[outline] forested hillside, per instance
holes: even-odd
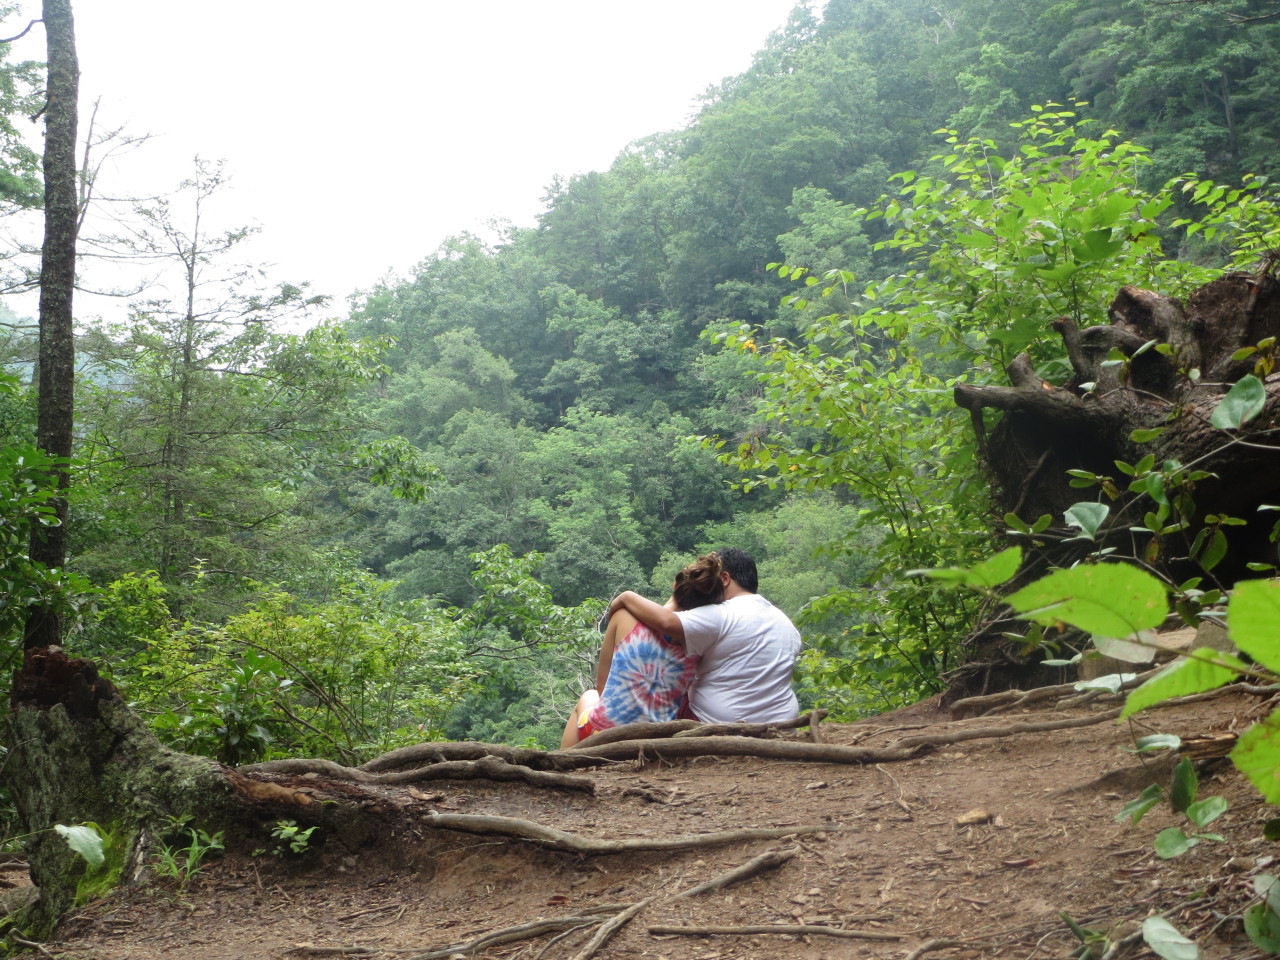
[[[1149,284],[1182,295],[1232,259],[1266,253],[1275,219],[1265,178],[1277,173],[1280,18],[1265,0],[1194,3],[832,0],[823,7],[800,5],[744,72],[709,90],[691,125],[621,146],[612,167],[550,184],[537,225],[505,228],[498,240],[462,235],[423,255],[412,276],[373,283],[344,316],[300,283],[264,280],[235,260],[242,232],[201,233],[201,211],[216,209],[221,173],[204,165],[167,202],[139,209],[129,247],[175,277],[165,298],[144,294],[126,325],[82,331],[78,461],[71,496],[72,571],[99,591],[83,608],[74,646],[107,661],[124,692],[176,745],[234,761],[302,751],[351,759],[427,736],[550,745],[592,662],[595,619],[619,589],[664,595],[678,566],[715,545],[744,546],[760,559],[762,592],[800,621],[808,646],[799,682],[804,701],[856,716],[939,690],[979,605],[905,571],[975,562],[999,547],[970,417],[951,402],[955,381],[997,382],[1015,353],[1030,350],[1047,379],[1066,366],[1047,324],[1061,316],[1100,321],[1119,286]],[[15,444],[30,434],[31,397],[17,382],[3,398],[1,427]],[[29,342],[12,341],[13,372],[25,376]],[[1214,184],[1240,188],[1232,217]],[[298,315],[315,321],[306,333],[284,332]],[[11,168],[16,203],[25,168]],[[10,501],[15,523],[31,507]]]

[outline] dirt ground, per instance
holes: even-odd
[[[1067,958],[1080,946],[1061,914],[1108,937],[1093,956],[1134,932],[1142,919],[1158,911],[1200,942],[1208,959],[1260,957],[1243,933],[1238,913],[1250,902],[1253,874],[1267,868],[1280,846],[1262,839],[1262,823],[1277,815],[1224,759],[1201,763],[1201,796],[1221,794],[1231,809],[1212,827],[1226,842],[1205,841],[1177,859],[1160,860],[1151,844],[1159,829],[1186,823],[1163,803],[1136,826],[1114,821],[1122,806],[1154,780],[1167,785],[1169,766],[1125,752],[1135,737],[1154,732],[1194,736],[1245,728],[1260,709],[1259,698],[1230,692],[1214,699],[1149,711],[1135,722],[967,740],[910,760],[862,766],[740,758],[631,762],[580,772],[596,782],[595,796],[516,784],[448,781],[423,788],[387,788],[381,816],[394,812],[386,842],[359,847],[332,837],[298,858],[233,853],[211,863],[185,890],[159,879],[91,904],[64,922],[43,954],[80,960],[215,960],[319,956],[540,958],[805,958]],[[828,832],[661,853],[595,855],[555,852],[524,842],[425,828],[420,817],[430,811],[514,816],[593,838],[674,837],[735,828],[825,826]],[[1090,715],[1115,704],[1035,708],[958,721],[930,702],[850,725],[822,724],[826,742],[884,747],[900,737]],[[649,902],[593,954],[587,945],[599,924],[465,952],[462,946],[489,932],[547,918],[613,915],[648,898]],[[799,852],[781,866],[718,891],[679,900],[674,895],[770,850],[797,846]],[[876,939],[851,939],[810,932],[654,933],[654,926],[742,927],[796,925],[875,935]],[[1154,957],[1140,940],[1106,956]]]

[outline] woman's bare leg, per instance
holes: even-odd
[[[561,748],[566,749],[578,743],[578,726],[580,718],[591,711],[599,701],[599,694],[593,690],[588,690],[582,694],[570,714],[563,733]]]

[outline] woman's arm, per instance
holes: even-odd
[[[613,599],[609,608],[609,615],[620,609],[624,609],[638,620],[675,641],[684,643],[684,630],[682,622],[673,610],[652,601],[633,591],[626,591]]]

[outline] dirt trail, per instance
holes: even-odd
[[[1224,760],[1201,773],[1201,795],[1222,794],[1232,806],[1214,827],[1227,842],[1204,842],[1176,860],[1158,860],[1150,843],[1159,829],[1181,823],[1163,804],[1134,827],[1112,819],[1153,777],[1125,747],[1143,733],[1207,734],[1247,725],[1258,698],[1228,694],[1212,700],[1152,711],[1133,726],[1109,721],[1076,729],[966,741],[909,761],[862,767],[735,758],[621,764],[580,773],[597,781],[596,797],[510,784],[444,782],[425,790],[392,788],[364,814],[382,824],[382,843],[331,840],[298,860],[234,854],[212,864],[184,892],[161,880],[90,905],[64,924],[47,952],[80,960],[206,960],[323,956],[421,957],[501,928],[604,909],[610,915],[648,898],[655,898],[593,954],[601,958],[877,958],[938,957],[1064,958],[1079,946],[1060,914],[1120,940],[1152,911],[1165,911],[1181,930],[1194,932],[1209,959],[1259,957],[1232,918],[1250,898],[1250,872],[1264,868],[1280,846],[1261,839],[1263,822],[1275,814]],[[514,816],[592,837],[668,837],[745,827],[830,826],[829,833],[664,853],[589,856],[538,849],[524,842],[430,830],[418,818],[429,811]],[[831,743],[883,746],[902,736],[1102,712],[1111,704],[1056,711],[1051,707],[954,722],[931,702],[856,724],[822,726]],[[472,956],[572,958],[582,956],[594,927],[487,947]],[[771,850],[798,845],[799,851],[781,866],[717,892],[677,900],[673,895]],[[840,939],[819,934],[654,934],[656,926],[746,926],[765,924],[820,926],[875,935],[878,940]],[[1154,956],[1138,943],[1115,956]]]

